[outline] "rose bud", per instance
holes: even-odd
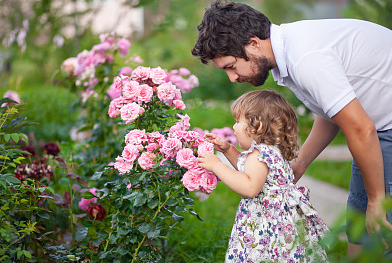
[[[97,220],[102,221],[106,215],[106,211],[105,211],[104,207],[99,204],[92,204],[94,205],[90,205],[87,211],[88,215],[93,218]]]

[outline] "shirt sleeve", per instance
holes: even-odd
[[[334,116],[350,102],[356,97],[354,90],[347,77],[341,61],[332,51],[318,51],[306,54],[296,65],[294,77],[305,96],[309,96],[324,112],[327,116],[331,118]]]
[[[258,160],[262,162],[266,163],[269,169],[273,170],[278,168],[279,164],[280,160],[281,162],[281,157],[276,152],[273,148],[263,144],[260,144],[255,146],[256,149],[259,150]]]

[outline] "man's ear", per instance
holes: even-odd
[[[256,48],[256,49],[261,47],[261,39],[259,39],[259,38],[255,36],[256,37],[252,37],[250,38],[248,43],[249,47]]]

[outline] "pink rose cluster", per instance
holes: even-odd
[[[87,88],[93,88],[97,85],[99,81],[95,74],[96,70],[96,67],[106,63],[111,64],[113,63],[113,53],[117,51],[122,58],[128,55],[131,44],[127,39],[123,38],[119,38],[111,34],[100,34],[100,43],[93,46],[91,50],[84,50],[75,57],[72,57],[65,60],[62,65],[62,71],[66,72],[70,76],[76,77],[76,85],[78,86],[82,85]]]
[[[119,76],[115,78],[113,85],[114,91],[122,95],[112,100],[109,106],[108,114],[111,118],[115,118],[120,115],[122,120],[126,123],[131,123],[145,112],[143,106],[147,104],[156,102],[160,103],[164,103],[169,106],[182,110],[187,108],[182,100],[181,91],[171,82],[166,82],[167,76],[165,71],[159,67],[153,68],[139,66],[134,70],[132,71],[131,76]]]
[[[97,201],[97,198],[93,198],[89,199],[82,198],[79,202],[79,208],[84,211],[87,211],[89,207],[91,202],[94,203],[98,202]],[[92,194],[97,195],[96,192],[97,189],[95,188],[93,188],[89,190]]]
[[[215,128],[211,130],[211,133],[215,134],[221,138],[225,139],[227,141],[231,144],[235,146],[239,143],[238,142],[233,130],[229,127],[225,127],[220,129]],[[193,129],[201,134],[209,133],[207,132],[209,131],[205,131],[199,128],[195,128]]]
[[[146,170],[153,169],[159,165],[163,165],[168,161],[174,161],[181,167],[187,169],[181,180],[184,186],[190,191],[200,191],[209,195],[215,189],[218,181],[216,176],[212,173],[202,168],[198,167],[198,162],[197,155],[205,151],[214,152],[213,144],[206,141],[200,133],[188,130],[190,126],[188,114],[184,116],[177,114],[180,120],[170,128],[168,134],[164,135],[158,132],[149,133],[144,130],[133,129],[125,137],[125,146],[122,152],[122,155],[117,157],[114,166],[121,174],[125,175],[131,171],[136,161],[142,169]],[[159,175],[165,177],[171,176],[169,174]]]
[[[195,87],[199,86],[199,81],[197,77],[195,75],[191,74],[189,70],[183,67],[181,67],[181,68],[173,70],[172,70],[168,73],[168,77],[171,82],[175,85],[184,93],[188,93]]]

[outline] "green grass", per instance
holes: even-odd
[[[305,173],[311,177],[322,181],[327,182],[344,189],[348,191],[350,186],[351,168],[351,161],[332,161],[316,160],[309,166]]]

